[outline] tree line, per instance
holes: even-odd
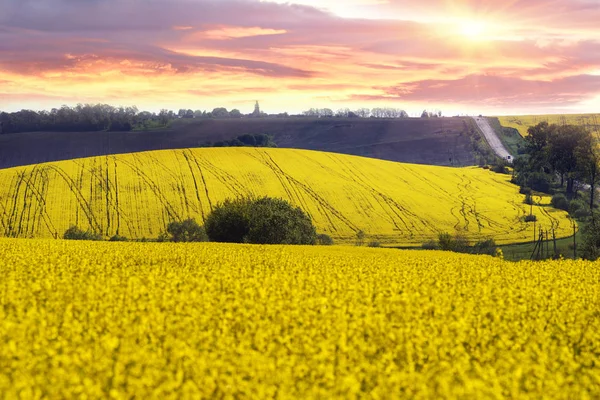
[[[130,131],[137,128],[142,129],[150,129],[167,125],[170,120],[176,118],[175,113],[164,110],[157,114],[145,111],[140,112],[136,106],[126,107],[115,107],[105,104],[79,104],[75,107],[65,106],[47,111],[22,110],[10,113],[0,111],[0,133],[11,133],[45,131],[87,132],[92,131]]]
[[[597,142],[591,133],[583,126],[549,124],[546,122],[542,122],[528,129],[528,135],[525,139],[524,157],[517,158],[514,163],[515,175],[513,180],[523,188],[553,194],[556,188],[564,190],[567,197],[572,198],[583,185],[588,185],[590,189],[589,207],[593,208],[595,204],[595,190],[600,177],[600,153],[597,146]]]
[[[237,109],[228,110],[223,107],[216,107],[212,111],[204,110],[180,109],[176,112],[172,110],[163,109],[158,112],[140,111],[136,106],[122,107],[116,107],[105,104],[79,104],[73,107],[65,105],[59,108],[54,108],[50,110],[37,111],[24,109],[16,112],[0,112],[0,134],[43,131],[54,132],[126,131],[160,129],[168,126],[170,122],[176,119],[216,119],[269,117],[274,118],[300,117],[325,118],[395,118],[400,119],[409,118],[408,113],[402,109],[394,108],[361,108],[354,110],[344,108],[334,111],[328,108],[312,108],[297,115],[291,115],[286,112],[282,113],[270,114],[262,112],[257,101],[253,112],[246,114]],[[441,110],[431,111],[423,110],[421,118],[441,117]]]

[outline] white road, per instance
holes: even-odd
[[[511,164],[513,160],[513,156],[509,153],[500,140],[493,129],[489,124],[485,117],[473,117],[477,125],[484,135],[486,140],[494,152],[500,157],[506,160]]]

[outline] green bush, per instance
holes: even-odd
[[[494,164],[492,167],[492,171],[496,173],[506,174],[510,173],[509,172],[508,168],[505,162],[501,162]]]
[[[192,219],[188,219],[180,222],[175,221],[168,224],[167,228],[167,232],[170,236],[170,240],[173,242],[204,242],[208,240],[208,237],[203,227],[198,224],[197,222]]]
[[[586,208],[580,208],[571,214],[574,218],[580,220],[584,220],[590,216],[591,214],[591,212]]]
[[[520,193],[526,195],[531,195],[532,193],[532,192],[531,188],[523,186],[523,187],[520,188]]]
[[[356,233],[356,246],[363,246],[366,236],[365,232],[362,230],[358,230]]]
[[[114,242],[127,242],[128,240],[128,238],[121,236],[117,234],[117,235],[112,236],[109,240],[109,241]]]
[[[590,215],[590,211],[586,202],[580,199],[576,199],[571,201],[569,205],[569,214],[577,219],[584,219]]]
[[[467,252],[469,248],[469,242],[465,236],[458,232],[453,236],[446,232],[438,234],[438,246],[440,250],[459,252]]]
[[[102,235],[93,232],[87,231],[82,230],[76,226],[72,226],[66,230],[63,236],[63,239],[72,240],[85,240],[98,241],[102,241],[103,239]]]
[[[530,174],[520,173],[517,178],[516,181],[520,186],[529,188],[536,191],[540,192],[549,193],[552,191],[552,185],[553,177],[551,174],[547,174],[540,172],[528,173]]]
[[[381,243],[378,241],[371,241],[366,245],[369,247],[373,248],[377,248],[381,247]]]
[[[525,197],[524,203],[529,205],[533,205],[534,203],[534,202],[533,198],[531,194],[526,194]]]
[[[210,241],[226,243],[244,243],[249,232],[249,204],[254,200],[241,198],[234,200],[226,200],[222,203],[216,206],[208,216],[205,222],[205,228]]]
[[[319,245],[334,245],[334,241],[329,235],[325,234],[318,234],[316,237],[316,243]]]
[[[430,240],[422,244],[422,248],[425,250],[438,250],[439,248],[438,242],[437,242],[434,240]]]
[[[537,220],[537,219],[536,215],[531,214],[524,216],[524,222],[536,222]]]
[[[567,211],[569,210],[569,202],[565,195],[561,193],[556,193],[552,198],[551,203],[553,207],[559,209]]]
[[[489,255],[494,256],[497,254],[497,246],[494,240],[495,239],[488,239],[477,242],[473,247],[473,251],[472,252],[476,254],[485,254]]]
[[[207,218],[205,225],[207,235],[211,241],[220,242],[266,244],[315,244],[317,240],[316,230],[310,218],[300,208],[294,207],[286,200],[265,197],[257,199],[245,198],[233,200],[227,200],[216,207]]]
[[[280,199],[265,197],[254,201],[249,204],[249,231],[246,238],[248,243],[261,244],[297,244],[314,245],[316,241],[316,230],[310,218],[299,207],[294,207],[287,201]]]
[[[578,248],[578,253],[582,258],[593,261],[598,259],[600,256],[600,224],[596,218],[593,222],[589,223],[583,231],[583,243]]]

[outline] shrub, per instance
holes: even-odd
[[[438,250],[439,248],[439,247],[438,243],[434,240],[430,240],[422,244],[422,248],[425,250]]]
[[[509,171],[507,167],[504,163],[498,163],[494,165],[493,164],[492,171],[496,173],[507,174],[509,173]]]
[[[532,192],[531,188],[523,186],[523,187],[520,188],[520,193],[526,195],[531,195],[532,193]]]
[[[369,247],[373,248],[377,248],[381,247],[381,243],[378,241],[371,241],[366,245]]]
[[[569,202],[565,195],[561,193],[556,193],[552,198],[551,202],[553,207],[559,209],[567,211],[569,210]]]
[[[325,234],[318,234],[316,237],[316,243],[319,245],[333,245],[334,243],[334,241],[329,235]]]
[[[477,242],[473,247],[473,253],[478,254],[485,254],[495,256],[498,254],[498,248],[494,240],[490,238],[485,240]]]
[[[109,241],[114,242],[127,242],[128,240],[128,238],[121,236],[117,234],[117,235],[112,236],[109,240]]]
[[[467,252],[469,248],[469,243],[467,238],[461,233],[457,232],[454,236],[448,233],[440,233],[438,236],[438,245],[440,250],[452,251],[457,252]]]
[[[537,219],[536,215],[531,214],[524,216],[524,222],[536,222],[537,220]]]
[[[584,208],[581,208],[572,213],[572,216],[576,219],[580,220],[584,220],[591,215],[591,213],[588,209]]]
[[[158,242],[166,242],[170,241],[170,236],[165,232],[160,232],[156,240]]]
[[[576,217],[577,218],[583,217],[587,217],[589,214],[588,205],[583,200],[577,199],[576,200],[572,200],[569,204],[569,214]],[[578,214],[580,217],[575,216]]]
[[[233,200],[227,200],[216,207],[206,219],[206,232],[211,241],[222,242],[264,244],[315,244],[317,239],[316,231],[310,218],[300,208],[294,207],[286,200],[265,197],[258,199],[244,198]]]
[[[449,233],[445,232],[447,233],[440,233],[438,236],[438,248],[442,250],[448,251],[452,250],[453,246],[453,242],[452,237]]]
[[[361,246],[365,243],[364,242],[366,235],[363,230],[358,230],[356,234],[356,246]]]
[[[241,198],[234,200],[226,200],[215,207],[206,219],[205,224],[206,233],[211,241],[215,242],[238,243],[243,243],[249,231],[249,222],[248,207],[252,200]]]
[[[582,258],[589,260],[597,260],[600,256],[600,223],[596,222],[591,222],[583,231],[583,241],[581,245],[582,246],[578,246],[579,254]]]
[[[104,240],[102,236],[93,232],[88,231],[84,231],[80,229],[76,226],[72,226],[66,230],[63,236],[63,239],[72,240],[84,240],[99,241]]]
[[[249,204],[249,230],[246,239],[248,243],[263,244],[281,244],[314,245],[316,241],[316,230],[310,218],[299,207],[294,207],[288,202],[282,199],[264,197],[254,201]]]
[[[552,184],[552,176],[548,174],[542,173],[534,173],[529,175],[528,181],[532,189],[537,191],[546,193],[550,193]]]
[[[204,242],[208,240],[208,237],[203,227],[198,224],[197,222],[192,219],[188,219],[180,222],[175,221],[168,224],[167,228],[167,232],[170,236],[170,240],[173,242]]]
[[[531,194],[526,194],[525,197],[524,203],[529,205],[533,205],[534,203],[534,202],[533,198]]]

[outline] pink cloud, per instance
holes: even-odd
[[[46,0],[42,1],[4,0],[0,23],[0,78],[17,82],[28,95],[45,89],[49,97],[60,96],[69,85],[92,83],[99,96],[108,96],[98,83],[118,88],[123,96],[151,96],[152,91],[178,98],[182,92],[195,98],[217,96],[232,102],[238,101],[250,90],[295,104],[289,92],[298,98],[298,108],[302,108],[306,98],[353,102],[366,100],[386,102],[454,102],[462,104],[477,104],[481,101],[501,107],[511,104],[575,104],[600,95],[600,89],[593,71],[600,71],[600,2],[588,0],[553,2],[538,0],[513,0],[506,2],[487,0],[394,0],[373,6],[385,12],[386,19],[350,19],[308,6],[246,0],[155,0],[141,3],[134,0]],[[503,33],[480,41],[466,39],[447,17],[480,18],[502,25]],[[418,16],[431,18],[436,22],[426,22]],[[346,96],[351,89],[358,93],[354,96]],[[396,15],[406,20],[391,20]]]

